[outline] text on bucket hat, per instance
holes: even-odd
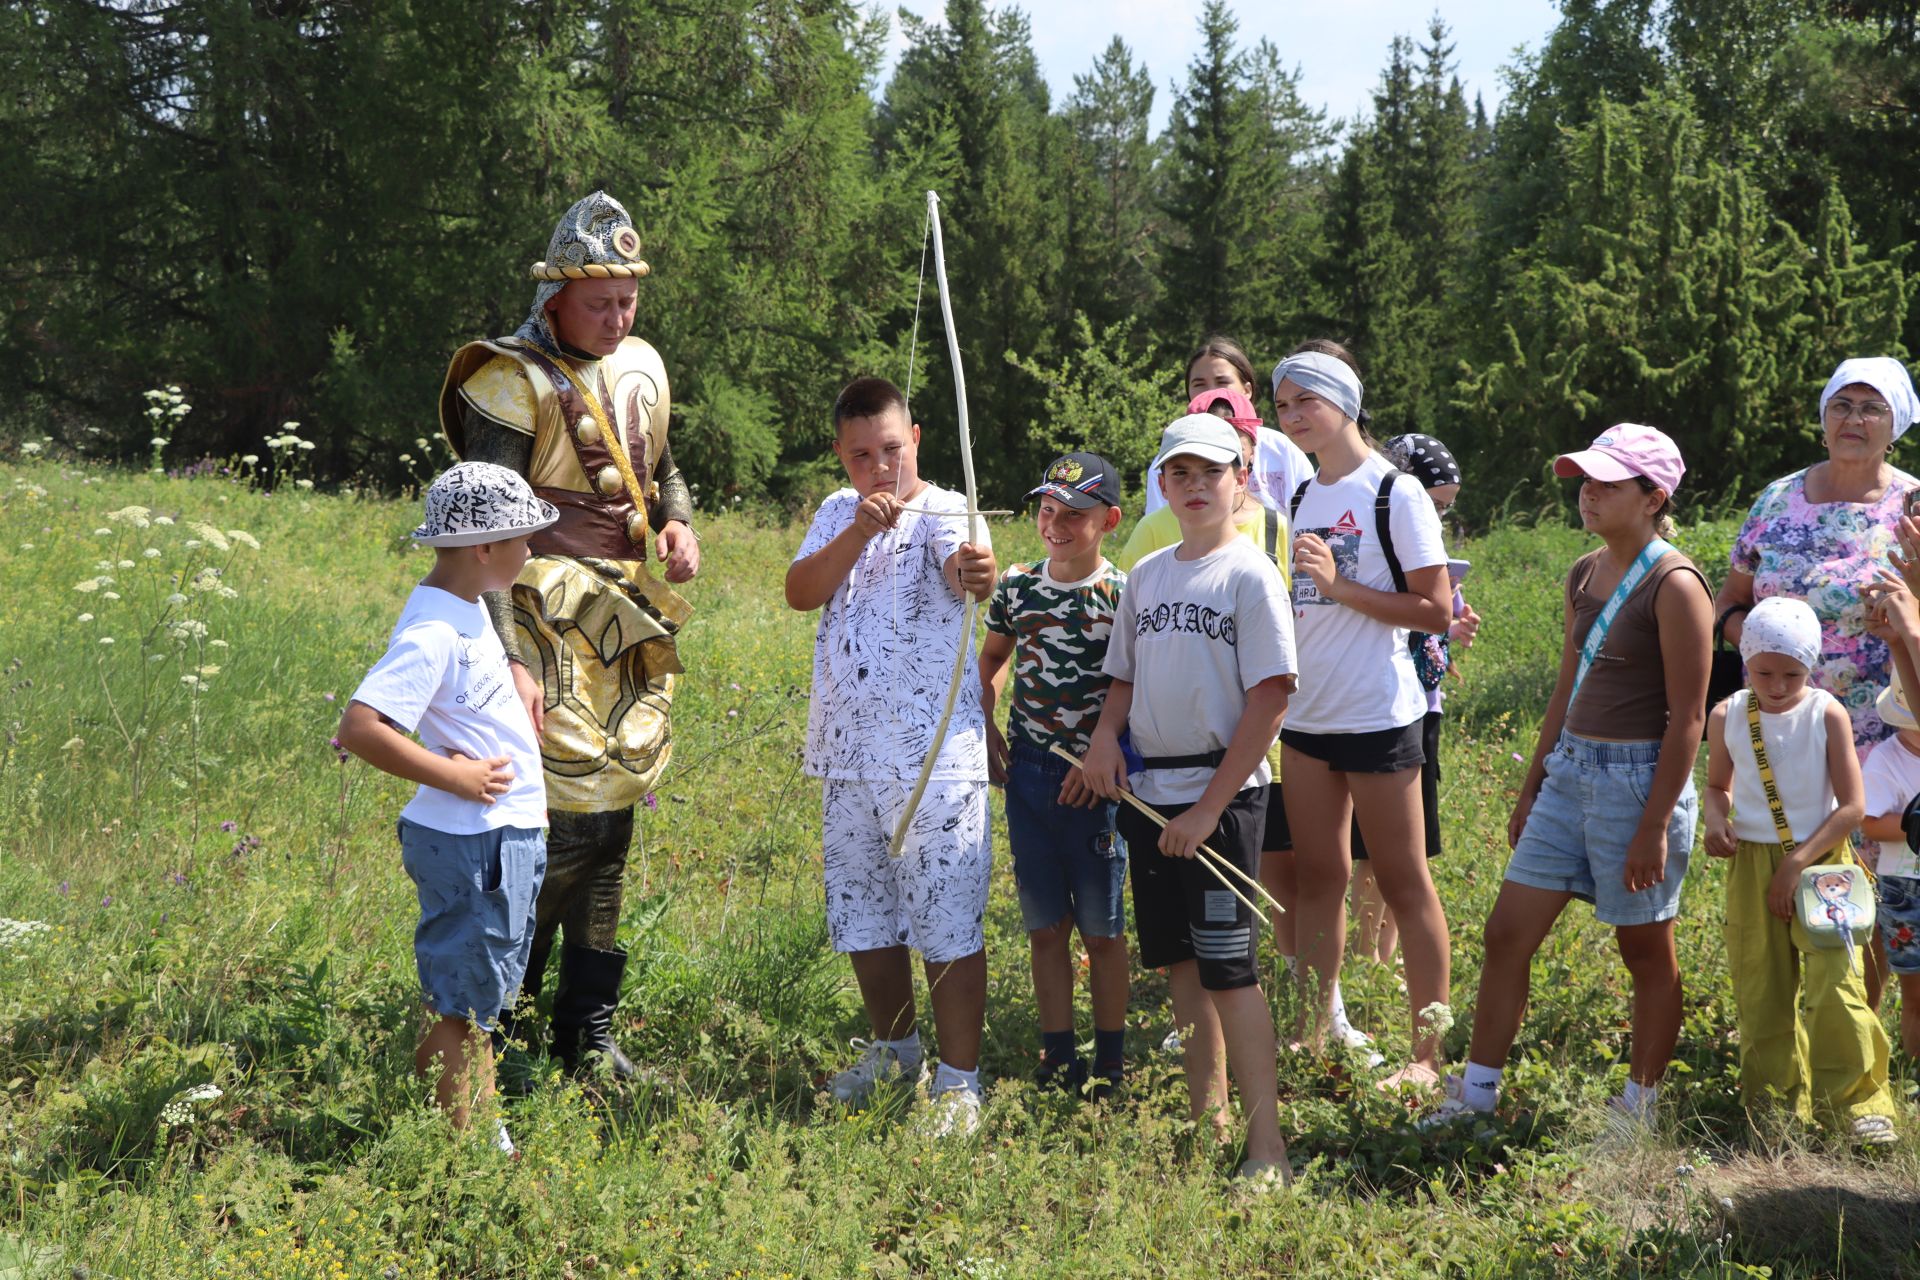
[[[1303,352],[1287,357],[1275,365],[1270,382],[1277,396],[1277,390],[1282,381],[1291,381],[1302,390],[1329,401],[1349,419],[1358,419],[1362,405],[1363,387],[1358,377],[1346,363],[1336,357],[1318,352]]]
[[[1829,401],[1846,386],[1860,384],[1871,386],[1886,398],[1892,414],[1892,438],[1898,440],[1920,415],[1920,399],[1904,366],[1892,357],[1864,357],[1844,360],[1836,369],[1821,393],[1819,410],[1823,422]]]
[[[1225,464],[1242,462],[1242,454],[1236,429],[1225,420],[1209,413],[1187,414],[1176,420],[1163,431],[1159,449],[1150,466],[1149,471],[1159,470],[1169,458],[1190,454],[1206,461]]]
[[[1555,474],[1562,477],[1586,476],[1605,482],[1617,482],[1643,476],[1671,497],[1679,487],[1686,468],[1678,447],[1672,439],[1657,428],[1633,423],[1619,423],[1598,435],[1587,449],[1561,455],[1554,462]]]
[[[415,542],[433,547],[457,547],[502,541],[538,532],[555,524],[560,516],[555,506],[536,496],[523,477],[506,467],[486,462],[462,462],[442,473],[429,486],[425,500],[425,521],[411,534]]]
[[[1026,496],[1030,500],[1049,496],[1074,509],[1087,510],[1097,505],[1118,506],[1122,497],[1118,477],[1112,465],[1100,455],[1076,451],[1057,458],[1048,466],[1041,484],[1030,490]]]
[[[1262,424],[1258,411],[1248,396],[1236,388],[1211,388],[1193,396],[1186,407],[1189,414],[1214,413],[1216,404],[1224,400],[1230,408],[1225,420],[1244,433],[1257,439],[1257,429]]]
[[[1772,595],[1756,604],[1745,619],[1739,648],[1743,661],[1749,661],[1758,654],[1770,653],[1788,656],[1811,670],[1819,661],[1822,645],[1819,620],[1811,606],[1797,598]]]

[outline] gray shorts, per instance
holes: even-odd
[[[544,830],[508,827],[471,835],[450,835],[403,819],[397,825],[404,868],[416,886],[420,909],[414,947],[423,1001],[435,1012],[490,1028],[518,990],[525,971],[534,931],[535,900],[547,865],[546,838]]]

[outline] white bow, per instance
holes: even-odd
[[[944,250],[937,192],[927,191],[928,214],[941,310],[947,337],[957,409],[958,434],[967,507],[968,543],[977,543],[979,533],[979,507],[971,449],[969,420],[962,363],[944,260]],[[976,626],[978,602],[971,592],[964,592],[966,598],[963,622],[958,637],[954,665],[943,711],[917,780],[899,820],[889,850],[894,857],[900,856],[908,831],[943,746],[966,669],[966,661]]]

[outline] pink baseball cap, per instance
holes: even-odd
[[[1226,400],[1231,408],[1226,421],[1246,435],[1257,438],[1257,428],[1262,424],[1258,411],[1248,396],[1236,388],[1212,388],[1194,395],[1187,405],[1189,414],[1211,413],[1214,405],[1221,400]]]
[[[1668,435],[1653,427],[1631,423],[1619,423],[1597,436],[1587,449],[1561,455],[1554,462],[1555,474],[1562,477],[1588,476],[1606,482],[1617,482],[1641,476],[1671,496],[1677,490],[1686,469],[1677,445]]]

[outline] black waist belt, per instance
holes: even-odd
[[[1224,749],[1211,752],[1178,756],[1142,758],[1142,767],[1147,770],[1169,770],[1203,768],[1218,768],[1224,761],[1226,754]]]

